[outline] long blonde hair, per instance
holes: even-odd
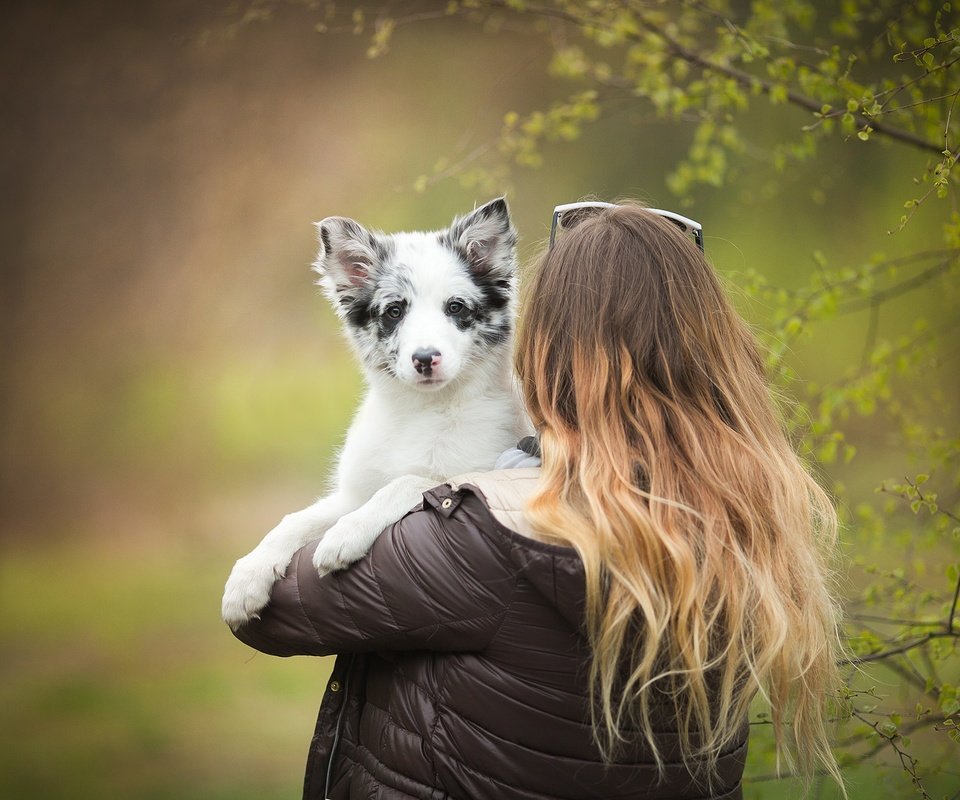
[[[831,500],[805,469],[779,423],[755,339],[699,250],[671,223],[637,206],[627,205],[601,211],[562,236],[542,258],[527,289],[517,340],[517,367],[528,410],[540,434],[543,463],[541,486],[527,507],[528,519],[542,535],[577,548],[586,573],[586,628],[592,648],[591,677],[593,734],[604,757],[612,760],[631,730],[640,732],[663,767],[652,719],[666,704],[678,727],[680,748],[688,768],[709,780],[716,775],[717,759],[741,735],[751,699],[759,690],[769,703],[779,756],[803,776],[824,768],[843,783],[828,741],[825,701],[837,683],[838,615],[830,590],[828,564],[836,541],[837,519]]]

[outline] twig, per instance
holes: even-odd
[[[884,101],[881,105],[881,109],[884,109],[887,104],[900,92],[914,84],[941,70],[947,69],[954,64],[960,61],[960,56],[948,62],[943,63],[919,76],[903,83],[896,87],[892,87],[888,89],[879,92],[875,95],[876,99],[892,92]]]
[[[861,370],[866,369],[869,365],[870,356],[876,346],[876,342],[879,326],[879,317],[880,301],[872,300],[869,307],[870,311],[868,326],[861,357]]]
[[[867,719],[858,712],[854,710],[853,715],[874,729],[878,736],[882,737],[898,755],[902,768],[911,777],[911,781],[925,800],[933,800],[922,785],[916,770],[917,761],[907,753],[896,743],[900,735],[897,731],[889,735],[880,730],[879,723],[874,723]]]
[[[947,633],[950,634],[955,635],[955,629],[954,625],[958,602],[958,598],[960,598],[960,576],[958,576],[957,582],[955,588],[952,602],[948,618],[947,629]]]
[[[881,111],[882,114],[894,113],[900,111],[912,108],[929,103],[950,98],[954,98],[960,95],[960,89],[947,94],[932,98],[926,98],[923,100]],[[871,117],[871,119],[875,119],[875,117]]]
[[[947,717],[941,713],[925,715],[921,718],[898,726],[898,732],[901,736],[910,734],[917,730],[945,721]],[[855,734],[835,742],[840,747],[847,747],[863,741],[862,734]],[[857,756],[857,761],[865,760],[876,754],[885,744],[880,744],[879,746],[873,747]],[[864,712],[855,710],[856,715]]]

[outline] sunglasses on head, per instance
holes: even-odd
[[[597,201],[582,201],[559,205],[554,208],[550,232],[549,247],[553,246],[558,229],[572,229],[585,219],[596,214],[605,208],[616,208],[617,204]],[[672,222],[686,234],[692,236],[701,252],[704,252],[702,224],[674,212],[651,208],[647,208],[643,210],[662,217]]]

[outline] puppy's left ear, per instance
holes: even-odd
[[[468,214],[455,219],[446,235],[452,247],[462,253],[474,274],[500,273],[507,277],[516,271],[515,251],[517,236],[511,222],[505,198],[501,197],[487,203]]]

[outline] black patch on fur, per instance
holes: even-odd
[[[450,317],[457,329],[464,332],[474,326],[476,319],[475,315],[472,313],[460,316],[452,316]]]
[[[470,276],[475,285],[480,289],[484,297],[484,306],[492,310],[503,310],[509,302],[511,295],[510,281],[489,273],[480,275],[470,272]]]
[[[457,297],[453,297],[448,300],[445,306],[444,311],[445,315],[449,318],[460,331],[464,331],[472,327],[475,323],[478,317],[477,310],[473,308],[463,300]],[[450,303],[458,303],[463,307],[458,311],[452,314],[449,310]]]
[[[385,340],[393,333],[403,320],[406,314],[407,304],[406,299],[389,303],[377,317],[377,335],[379,340]],[[402,312],[400,317],[396,319],[389,317],[386,313],[386,309],[393,306],[399,306]]]
[[[388,240],[372,234],[368,234],[370,246],[375,255],[376,263],[382,266],[386,264],[387,261],[393,253],[393,243]]]
[[[484,327],[480,332],[481,339],[490,347],[494,347],[507,341],[511,333],[512,327],[509,320],[505,320],[495,325]]]
[[[466,267],[465,273],[481,291],[483,295],[483,306],[488,309],[498,311],[504,309],[508,304],[512,294],[511,282],[495,272],[478,273],[470,268],[470,259],[465,249],[456,245],[451,239],[449,232],[439,233],[438,240],[440,244],[454,253]]]
[[[327,257],[331,254],[332,248],[329,233],[324,225],[319,227],[319,232],[322,244],[324,256]]]
[[[347,295],[341,297],[339,301],[342,307],[346,309],[345,314],[348,324],[357,329],[362,329],[367,327],[376,315],[376,311],[372,305],[370,296],[365,293],[359,296]]]

